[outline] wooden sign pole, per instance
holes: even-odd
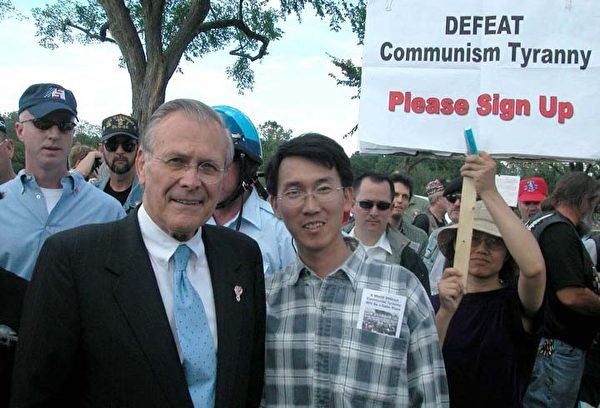
[[[476,199],[476,192],[474,180],[464,176],[463,181],[461,197],[461,204],[459,216],[459,221],[455,246],[455,254],[453,267],[462,272],[462,283],[466,289],[472,238],[474,217],[474,210]],[[467,141],[468,149],[468,154],[478,154],[474,141],[471,129],[465,130],[465,137]]]

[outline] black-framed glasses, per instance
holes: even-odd
[[[485,243],[485,246],[491,250],[498,250],[505,247],[503,239],[498,237],[492,236],[492,235],[477,231],[473,231],[472,239],[471,242],[472,248],[478,246],[482,243]]]
[[[361,201],[358,201],[359,207],[364,209],[369,210],[373,208],[373,206],[376,206],[378,210],[383,211],[387,210],[390,208],[391,204],[390,202],[384,201],[363,200],[359,200]]]
[[[448,201],[449,202],[453,204],[457,202],[455,201],[461,200],[461,198],[462,194],[458,193],[454,193],[456,194],[449,194],[446,196],[445,197]]]
[[[47,130],[56,125],[61,132],[71,131],[76,127],[76,123],[69,121],[55,121],[51,119],[43,118],[36,118],[20,121],[22,123],[31,122],[37,129],[42,130]]]
[[[111,138],[103,143],[106,150],[111,153],[117,151],[119,144],[125,152],[129,153],[133,152],[136,148],[137,144],[134,140],[130,139],[124,140],[119,141],[114,138]]]

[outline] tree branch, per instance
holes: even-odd
[[[202,31],[206,31],[219,28],[236,28],[243,32],[247,37],[261,42],[262,44],[257,54],[251,55],[240,51],[241,47],[235,50],[230,51],[230,55],[240,56],[249,59],[251,62],[259,59],[266,55],[267,48],[270,41],[267,37],[252,31],[242,20],[236,19],[224,19],[226,20],[215,21],[204,24],[202,24]]]
[[[414,158],[406,158],[405,163],[404,170],[405,168],[405,173],[410,175],[412,171],[416,166],[417,165],[425,160],[425,157],[418,157]]]
[[[205,31],[200,29],[203,22],[206,18],[210,10],[210,0],[193,0],[190,5],[190,9],[186,18],[182,24],[177,35],[173,39],[165,52],[165,60],[167,68],[167,78],[171,77],[178,65],[181,58],[187,47],[200,32]]]
[[[192,3],[188,17],[183,24],[178,35],[172,42],[165,54],[167,60],[168,68],[167,72],[169,76],[174,72],[180,59],[189,43],[200,33],[209,31],[214,29],[235,28],[239,30],[250,39],[260,42],[261,46],[255,55],[251,55],[242,51],[243,46],[229,52],[233,55],[245,58],[251,61],[257,60],[266,55],[269,42],[269,38],[253,31],[243,20],[243,12],[242,8],[244,0],[239,0],[238,11],[238,17],[233,19],[227,19],[203,23],[210,10],[210,0],[197,0]]]
[[[109,24],[108,22],[104,23],[99,29],[99,34],[94,33],[91,29],[87,29],[77,25],[73,23],[68,18],[63,21],[63,31],[65,31],[67,27],[73,28],[85,34],[88,38],[100,41],[101,42],[108,42],[116,44],[116,41],[111,38],[107,37],[106,34]]]
[[[163,54],[162,43],[162,24],[163,18],[164,0],[141,0],[140,3],[142,7],[144,27],[147,59],[149,62],[159,58]]]

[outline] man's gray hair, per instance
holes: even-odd
[[[199,101],[191,99],[176,99],[165,103],[158,108],[151,116],[141,138],[141,147],[145,152],[152,153],[153,149],[153,140],[156,126],[171,113],[180,112],[186,115],[189,119],[202,122],[215,121],[223,130],[223,136],[227,141],[227,147],[224,164],[226,169],[232,163],[234,156],[234,148],[232,139],[229,132],[225,126],[223,120],[220,115],[207,105]]]

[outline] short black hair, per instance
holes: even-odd
[[[414,184],[412,178],[395,171],[390,176],[392,183],[400,183],[404,185],[408,188],[409,192],[409,200],[412,199],[413,194],[413,190]]]
[[[383,183],[387,183],[390,188],[391,199],[393,202],[395,191],[394,186],[392,181],[390,177],[385,174],[376,172],[365,172],[360,175],[354,179],[352,187],[353,187],[353,193],[355,197],[358,195],[361,185],[364,179],[368,179],[377,184]]]
[[[266,184],[267,190],[271,196],[277,196],[278,175],[280,166],[283,160],[288,157],[300,157],[315,163],[337,171],[341,181],[342,187],[351,187],[353,178],[350,159],[339,144],[329,137],[316,133],[306,133],[290,140],[280,145],[269,161],[265,170]]]

